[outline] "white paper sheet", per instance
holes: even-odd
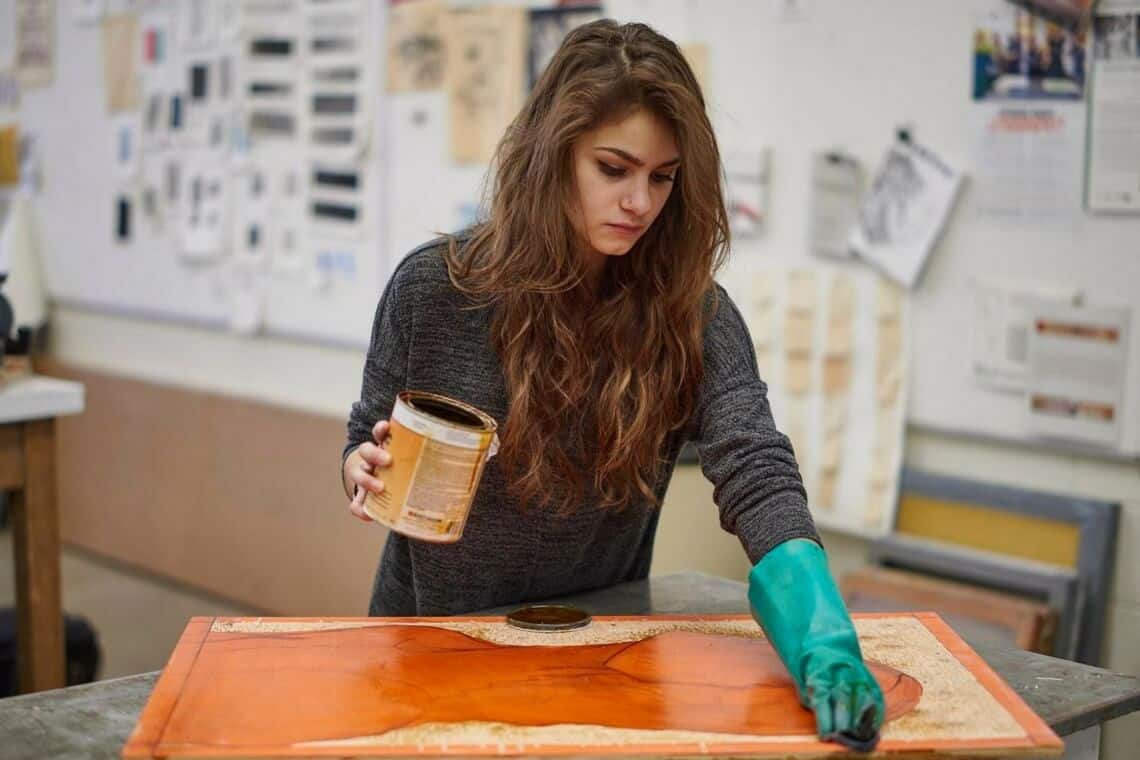
[[[1054,303],[1059,306],[1072,305],[1080,295],[1078,290],[1072,287],[1050,286],[1030,282],[979,278],[974,280],[974,301],[972,334],[973,374],[977,384],[1000,390],[1025,391],[1028,369],[1028,347],[1034,308],[1042,302]]]
[[[852,231],[857,221],[863,186],[863,172],[858,160],[836,150],[815,154],[812,163],[811,205],[808,235],[812,252],[818,255],[844,259],[852,257],[848,242]]]
[[[183,260],[187,262],[205,263],[216,261],[227,253],[229,240],[229,187],[224,166],[217,156],[208,151],[197,151],[188,156],[182,167],[183,179],[180,197],[181,219],[181,241],[180,252]]]
[[[731,230],[734,234],[745,238],[758,236],[762,231],[768,209],[769,149],[755,150],[737,150],[729,152],[725,157],[724,166],[727,184],[726,191]]]
[[[914,287],[951,211],[962,181],[961,173],[944,162],[931,151],[907,141],[900,141],[890,148],[860,210],[859,221],[849,238],[849,246],[856,254],[874,265],[894,280],[908,288]]]
[[[1088,208],[1093,212],[1140,213],[1140,3],[1122,0],[1107,0],[1098,5],[1094,22],[1095,35],[1093,69],[1094,86],[1091,95],[1087,201]]]
[[[1125,412],[1123,405],[1132,310],[1128,307],[1088,307],[1058,306],[1041,302],[1032,310],[1033,328],[1030,333],[1026,405],[1030,432],[1041,436],[1115,447],[1119,442]]]

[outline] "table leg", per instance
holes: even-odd
[[[65,686],[65,649],[61,603],[59,520],[55,496],[54,437],[54,419],[29,421],[23,424],[24,487],[13,491],[11,500],[16,576],[16,599],[18,626],[20,691],[26,693]]]

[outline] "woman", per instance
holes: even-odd
[[[412,252],[395,271],[378,306],[360,398],[351,411],[342,474],[352,514],[367,521],[362,504],[367,491],[380,492],[389,456],[381,447],[396,393],[408,388],[456,397],[491,414],[500,423],[501,453],[488,463],[460,542],[436,545],[390,534],[377,571],[370,615],[445,615],[558,596],[647,577],[660,505],[682,444],[693,440],[714,490],[722,527],[739,536],[753,564],[749,595],[754,614],[788,667],[805,704],[816,712],[820,736],[855,746],[873,746],[883,714],[882,694],[863,664],[853,628],[828,572],[789,440],[775,428],[742,316],[711,278],[728,246],[728,223],[721,190],[719,153],[698,84],[676,45],[642,25],[598,21],[570,32],[498,146],[488,218],[466,233],[430,243]]]

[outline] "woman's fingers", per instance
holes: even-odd
[[[352,514],[359,519],[366,522],[372,522],[372,518],[363,510],[363,505],[367,492],[364,488],[359,488],[350,503],[349,509]]]
[[[361,459],[356,465],[349,468],[348,474],[349,480],[357,486],[355,495],[350,501],[349,510],[357,518],[366,522],[372,522],[372,518],[364,511],[363,504],[369,493],[381,493],[384,489],[384,482],[375,476],[377,468],[389,467],[392,462],[392,457],[382,446],[387,444],[389,425],[388,420],[381,420],[374,425],[372,431],[375,442],[365,442],[356,449]]]
[[[390,466],[392,462],[392,458],[389,452],[383,449],[374,443],[366,442],[359,447],[358,450],[362,458],[372,467],[385,467]]]
[[[365,459],[349,470],[349,479],[359,487],[358,497],[361,493],[368,492],[379,493],[384,490],[384,486],[383,481],[375,477],[374,473],[376,468]]]
[[[386,445],[386,438],[388,437],[390,425],[388,420],[380,420],[373,426],[372,433],[374,440],[383,446]]]

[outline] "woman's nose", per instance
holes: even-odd
[[[651,203],[650,198],[648,184],[639,181],[633,185],[623,202],[623,209],[629,212],[640,216],[648,212]]]

